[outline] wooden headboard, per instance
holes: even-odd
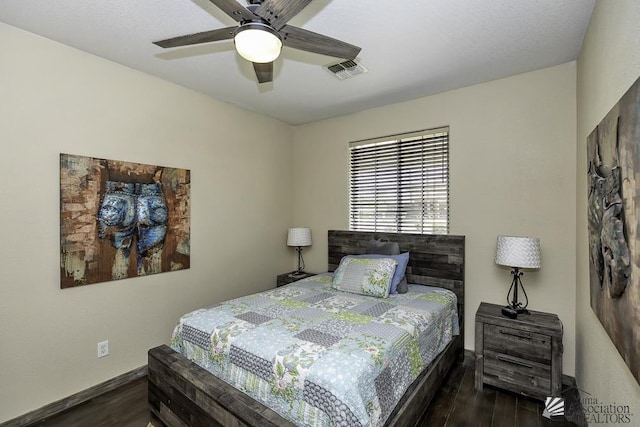
[[[328,230],[328,270],[333,272],[337,268],[341,259],[346,255],[364,254],[370,240],[381,239],[399,243],[400,252],[410,252],[410,258],[406,272],[407,279],[409,283],[437,286],[452,290],[460,298],[464,298],[464,279],[465,237],[466,236],[388,233]]]
[[[457,296],[461,332],[464,326],[464,280],[465,250],[465,236],[455,235],[439,235],[369,232],[328,230],[328,271],[332,272],[337,268],[341,259],[345,256],[365,253],[368,244],[371,240],[381,239],[399,243],[400,252],[410,252],[410,258],[406,272],[406,276],[408,283],[418,284],[441,287],[453,291]]]

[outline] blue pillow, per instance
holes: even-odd
[[[397,264],[392,280],[390,294],[394,294],[398,293],[397,288],[398,286],[405,276],[406,266],[407,268],[410,252],[406,252],[398,255],[367,254],[357,255],[352,255],[352,257],[361,258],[391,258],[395,260]]]

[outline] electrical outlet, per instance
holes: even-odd
[[[98,343],[97,346],[97,357],[99,358],[107,356],[109,353],[109,341],[107,340],[108,341],[103,341]]]

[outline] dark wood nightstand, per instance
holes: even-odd
[[[475,388],[482,391],[484,383],[531,397],[544,400],[550,396],[560,396],[562,385],[563,326],[557,315],[533,311],[528,314],[520,314],[515,320],[501,315],[502,306],[482,302],[476,313],[475,334],[475,349],[476,361]]]
[[[294,282],[300,280],[316,275],[315,273],[303,273],[297,274],[293,272],[281,274],[277,276],[277,287],[283,286]]]

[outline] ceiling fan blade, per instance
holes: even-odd
[[[281,28],[311,2],[311,0],[265,0],[255,11],[255,13],[267,21],[277,30]]]
[[[250,11],[234,0],[208,0],[228,15],[235,20],[239,22],[245,20],[250,20],[255,19],[255,15]]]
[[[293,26],[286,25],[279,31],[283,38],[283,44],[289,47],[306,51],[344,59],[355,59],[361,48],[342,41]]]
[[[273,62],[265,63],[255,63],[254,61],[253,66],[259,83],[265,83],[273,81]]]
[[[232,38],[236,27],[227,27],[225,28],[219,29],[181,36],[164,40],[154,42],[152,43],[164,48],[168,48],[191,45],[211,42],[230,39]]]

